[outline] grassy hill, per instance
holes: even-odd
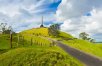
[[[38,35],[45,36],[49,36],[48,33],[48,28],[34,28],[32,29],[23,31],[19,34],[23,34],[34,35]]]
[[[0,35],[0,49],[8,49],[10,47],[8,43],[9,43],[9,35]]]
[[[20,33],[16,35],[13,35],[13,47],[14,48],[10,49],[10,39],[9,35],[2,35],[0,36],[2,39],[0,41],[1,41],[0,43],[0,47],[1,51],[0,52],[1,52],[0,57],[0,66],[10,66],[8,65],[13,66],[66,66],[64,65],[71,66],[82,66],[84,65],[77,60],[65,52],[60,48],[55,46],[51,46],[52,41],[51,41],[45,38],[48,37],[52,37],[50,36],[49,36],[48,32],[48,28],[34,28],[34,29],[23,31]],[[63,37],[71,38],[73,36],[70,36],[70,35],[63,32],[60,32],[60,36]],[[19,38],[19,43],[18,41]]]
[[[67,45],[82,51],[95,56],[100,57],[102,58],[102,52],[101,54],[102,50],[100,47],[102,46],[102,45],[97,45],[97,46],[94,44],[90,42],[84,40],[78,39],[73,39],[75,40],[70,40],[66,41],[68,40],[63,40],[63,44],[64,43]]]
[[[0,49],[10,49],[10,35],[8,34],[0,34]],[[13,35],[13,42],[12,42],[14,46],[16,45],[17,41],[17,35]]]
[[[45,36],[46,35],[48,37],[52,38],[53,39],[59,40],[60,39],[63,43],[67,44],[69,46],[76,48],[75,48],[92,55],[98,56],[98,57],[102,57],[102,53],[101,53],[102,49],[101,50],[99,46],[96,46],[92,43],[84,40],[81,40],[81,39],[74,39],[74,37],[69,34],[66,33],[65,32],[62,32],[60,31],[59,35],[60,37],[57,37],[55,38],[53,37],[53,38],[48,35],[48,28],[37,28],[37,29],[26,30],[26,31],[21,32],[22,34],[26,34],[27,33],[27,34],[33,34],[34,33],[35,35],[41,33],[43,31],[45,32],[40,35]],[[36,30],[38,31],[37,33]],[[32,31],[31,33],[30,31]],[[35,32],[32,32],[35,31]],[[44,31],[45,30],[45,31]],[[97,51],[96,51],[97,50]]]
[[[57,66],[64,66],[65,64],[69,66],[83,66],[82,63],[81,63],[77,60],[64,52],[61,48],[57,47],[51,44],[54,42],[46,38],[49,38],[62,41],[65,44],[72,47],[80,50],[89,54],[94,55],[100,57],[102,57],[102,45],[97,45],[97,46],[92,43],[91,43],[87,41],[75,38],[69,34],[60,31],[59,36],[60,37],[55,37],[49,36],[48,29],[49,28],[34,28],[32,29],[23,31],[18,34],[14,35],[13,36],[13,49],[10,49],[10,42],[9,37],[10,39],[9,35],[0,35],[0,53],[1,51],[0,60],[0,66],[7,66],[11,64],[11,66],[29,66],[33,65],[35,66],[39,66],[40,63],[41,65],[42,66],[54,66],[50,64],[55,64]]]
[[[95,46],[100,47],[98,48],[102,49],[102,43],[97,43],[99,44],[95,44]]]
[[[21,34],[34,35],[39,36],[37,35],[48,37],[50,37],[48,32],[48,28],[34,28],[32,29],[23,31],[19,34]],[[59,36],[62,37],[69,38],[73,38],[73,36],[71,36],[71,35],[64,32],[61,32],[60,30]]]
[[[83,66],[81,63],[69,55],[64,52],[64,51],[57,47],[52,47],[54,48],[48,47],[50,48],[45,47],[41,48],[43,47],[36,47],[34,48],[20,48],[12,50],[10,50],[10,51],[0,55],[0,66],[66,66],[64,65],[69,66]]]
[[[25,40],[30,42],[31,40],[31,38],[34,44],[38,43],[40,45],[49,45],[53,42],[50,40],[46,38],[50,38],[54,39],[56,38],[52,36],[49,36],[48,29],[49,28],[34,28],[32,29],[23,31],[19,33],[20,36],[24,36],[23,37]],[[71,35],[64,32],[59,31],[61,32],[59,32],[59,37],[56,37],[57,39],[66,38],[73,38]]]

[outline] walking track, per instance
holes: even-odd
[[[95,57],[83,52],[76,49],[70,47],[60,42],[56,42],[59,43],[56,45],[60,47],[69,54],[77,59],[82,62],[87,66],[102,66],[102,60],[100,60],[100,59]],[[97,51],[97,50],[96,49],[96,51]]]

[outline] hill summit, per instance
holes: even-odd
[[[27,30],[21,32],[21,34],[34,35],[38,35],[47,37],[51,37],[49,35],[49,31],[47,27],[43,27],[39,28],[34,28]],[[71,36],[71,35],[61,31],[59,31],[59,37],[68,38],[73,38],[73,36]]]

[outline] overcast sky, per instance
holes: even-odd
[[[94,38],[98,41],[102,41],[102,25],[101,27],[102,21],[102,0],[61,0],[63,1],[59,0],[0,0],[0,23],[7,23],[13,27],[14,31],[19,32],[23,30],[34,28],[39,26],[41,22],[41,17],[44,16],[44,20],[45,26],[48,26],[52,24],[53,23],[61,23],[61,30],[68,33],[72,34],[74,36],[78,37],[78,34],[81,32],[86,32],[90,34],[90,36]]]

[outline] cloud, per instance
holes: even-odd
[[[56,0],[54,3],[54,0],[5,0],[7,1],[3,0],[0,0],[0,23],[7,23],[13,27],[14,31],[19,32],[23,30],[30,29],[35,27],[39,27],[39,26],[41,22],[41,18],[43,14],[45,23],[49,24],[47,23],[54,21],[55,21],[55,11],[57,9],[57,5],[56,7],[46,7],[47,6],[53,5],[52,4],[60,1],[61,0]],[[54,11],[53,8],[55,9]],[[47,24],[46,26],[48,26]]]
[[[62,3],[60,4],[56,13],[57,20],[61,22],[63,22],[63,24],[61,26],[61,30],[72,34],[77,37],[78,37],[78,35],[79,33],[84,31],[85,32],[89,33],[91,36],[92,37],[99,40],[98,38],[100,37],[96,37],[95,37],[97,33],[97,36],[99,35],[98,34],[102,34],[102,25],[101,27],[102,21],[102,7],[101,3],[102,1],[96,0],[92,1],[94,0],[62,0]],[[102,39],[102,38],[100,39],[101,41]]]

